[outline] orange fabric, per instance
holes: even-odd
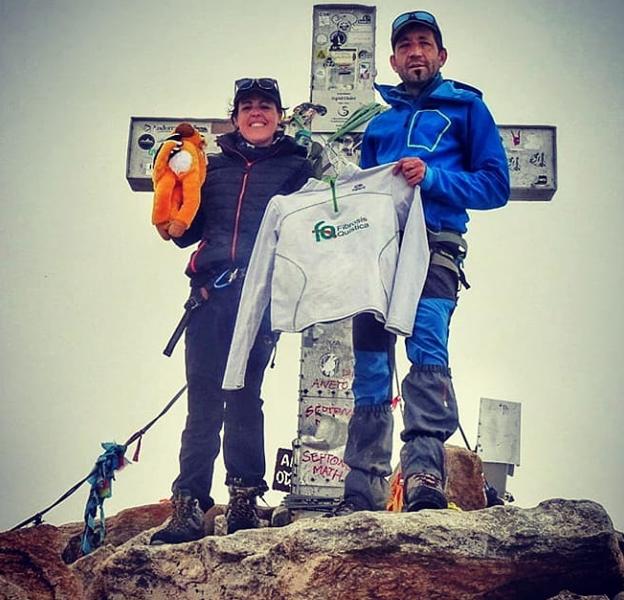
[[[393,474],[390,484],[390,493],[386,507],[386,510],[393,512],[401,512],[403,507],[403,488],[404,482],[400,468],[397,466]]]
[[[193,135],[182,137],[182,146],[181,151],[188,151],[192,158],[192,163],[190,169],[178,176],[169,166],[170,155],[177,142],[173,140],[168,141],[163,144],[156,158],[152,175],[154,190],[152,221],[162,235],[168,231],[171,224],[175,221],[183,224],[185,231],[190,226],[199,208],[201,188],[205,180],[207,167],[205,154],[203,149],[204,140],[197,130],[193,129]],[[176,132],[182,127],[178,125]],[[169,234],[174,235],[170,230]]]

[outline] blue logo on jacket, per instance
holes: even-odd
[[[435,150],[444,134],[451,127],[451,121],[442,111],[435,109],[417,110],[412,117],[408,133],[407,142],[407,146],[411,148],[420,148],[432,153]]]

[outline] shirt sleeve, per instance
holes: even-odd
[[[388,166],[389,171],[387,176],[391,178],[390,187],[392,194],[393,201],[398,220],[400,230],[404,232],[406,225],[410,209],[415,197],[420,201],[420,194],[417,187],[413,187],[408,184],[404,176],[400,173],[396,175],[392,174],[392,170],[396,163],[390,163]]]
[[[260,327],[264,313],[270,302],[270,290],[279,230],[280,214],[277,202],[278,197],[274,197],[268,205],[259,229],[245,277],[233,335],[222,385],[223,389],[230,390],[240,389],[244,387],[245,375],[248,359]]]
[[[399,255],[385,329],[399,335],[413,330],[419,300],[424,286],[429,264],[430,255],[420,191],[419,187],[413,188],[405,183],[406,187],[410,188],[412,200],[409,204]],[[394,194],[400,194],[400,186],[396,185]],[[401,176],[396,176],[400,181],[405,179]]]

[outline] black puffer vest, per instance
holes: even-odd
[[[247,266],[257,233],[266,207],[271,197],[277,194],[288,194],[298,190],[312,174],[312,166],[305,157],[306,151],[289,136],[283,136],[268,148],[250,147],[236,132],[221,136],[217,142],[223,152],[209,156],[206,180],[202,189],[201,205],[193,225],[202,227],[201,242],[191,257],[185,273],[196,283],[202,285],[211,273],[228,266]]]

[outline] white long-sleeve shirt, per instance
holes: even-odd
[[[297,193],[273,197],[268,205],[257,236],[245,279],[223,383],[223,389],[239,389],[243,387],[247,360],[258,331],[263,314],[270,301],[272,330],[285,332],[299,332],[315,323],[334,321],[369,311],[393,333],[409,336],[412,332],[417,307],[429,263],[429,251],[419,189],[410,187],[402,175],[392,175],[393,164],[362,170],[351,163],[334,183],[335,199],[330,182],[311,179]],[[401,230],[404,234],[398,254]]]

